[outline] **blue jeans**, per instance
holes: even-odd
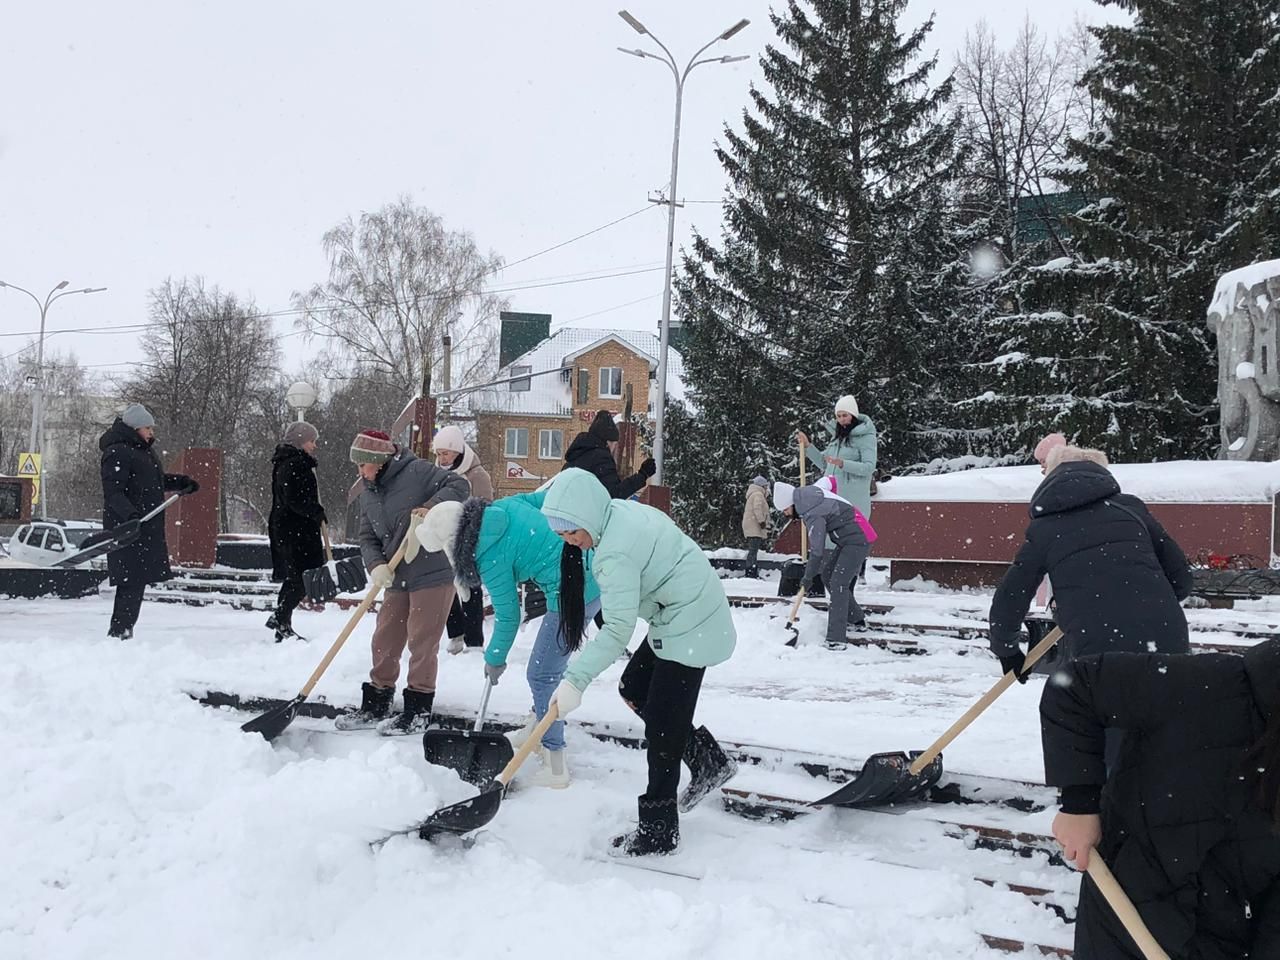
[[[561,619],[557,611],[548,610],[542,620],[528,663],[526,675],[533,698],[533,709],[538,720],[545,716],[551,698],[562,679],[571,654],[564,646],[564,640],[559,636]],[[564,721],[558,720],[548,730],[541,742],[544,748],[555,751],[565,748]],[[584,624],[589,623],[601,605],[599,598],[585,606]]]

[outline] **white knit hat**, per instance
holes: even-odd
[[[859,416],[859,410],[857,402],[853,395],[844,395],[835,403],[835,412],[837,415],[842,412],[847,413],[856,418]]]
[[[429,552],[445,551],[447,555],[452,552],[453,542],[456,537],[462,514],[463,504],[458,501],[444,501],[431,508],[417,529],[417,537],[422,547]]]
[[[446,425],[437,432],[432,442],[432,450],[448,450],[460,453],[464,451],[467,445],[461,429],[453,425]]]
[[[774,483],[773,488],[773,502],[776,509],[780,511],[784,511],[792,506],[794,501],[795,489],[794,485],[779,481]]]

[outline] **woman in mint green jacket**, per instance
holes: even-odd
[[[877,464],[877,435],[874,423],[865,414],[860,414],[856,400],[851,394],[840,397],[835,406],[835,420],[826,423],[826,431],[832,437],[827,446],[819,451],[802,431],[796,436],[806,447],[807,456],[824,474],[836,477],[839,495],[857,507],[867,519],[871,516],[871,486]]]
[[[563,544],[540,511],[546,493],[538,492],[504,498],[494,502],[472,497],[465,503],[432,510],[419,528],[419,538],[426,550],[443,550],[453,567],[459,596],[484,587],[489,593],[496,621],[484,654],[485,674],[495,685],[503,672],[522,619],[517,584],[532,580],[546,596],[547,609],[531,651],[526,673],[534,705],[523,729],[508,735],[518,749],[545,714],[572,652],[561,628],[560,601]],[[557,720],[542,738],[539,753],[544,767],[533,776],[533,784],[555,788],[566,788],[571,780],[565,759],[564,723]],[[589,571],[580,568],[582,581],[577,587],[588,618],[599,609],[599,588]]]
[[[562,717],[577,707],[587,686],[625,653],[638,619],[648,622],[649,634],[631,658],[620,681],[620,693],[644,721],[648,748],[648,787],[639,800],[639,829],[614,839],[613,846],[621,854],[671,853],[679,843],[678,809],[685,811],[732,776],[736,768],[704,726],[695,731],[692,723],[704,670],[730,658],[737,638],[723,587],[702,550],[662,512],[637,502],[614,500],[594,476],[578,469],[565,469],[551,482],[541,509],[552,527],[568,545],[592,552],[591,569],[599,585],[605,626],[572,660],[554,696]],[[692,779],[677,805],[681,758],[690,765]],[[580,642],[581,621],[568,626]]]

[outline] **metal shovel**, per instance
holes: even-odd
[[[423,736],[424,755],[428,764],[454,769],[464,781],[478,786],[492,781],[512,759],[515,752],[510,740],[503,734],[482,732],[493,683],[487,677],[477,718],[471,730],[427,730]]]
[[[866,807],[892,804],[917,798],[938,782],[942,773],[942,751],[1003,693],[1017,678],[1010,672],[1005,674],[932,745],[924,751],[879,753],[869,758],[855,779],[814,803],[821,805],[856,806]],[[1023,667],[1024,674],[1049,651],[1063,636],[1061,629],[1056,626],[1043,640],[1028,652]]]

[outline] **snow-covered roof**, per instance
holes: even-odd
[[[617,342],[648,360],[651,369],[656,370],[661,341],[655,332],[590,328],[562,328],[500,370],[494,379],[500,380],[515,376],[515,368],[528,367],[531,374],[528,391],[512,391],[508,384],[472,394],[468,406],[472,412],[496,412],[548,416],[571,416],[573,404],[572,373],[567,376],[551,371],[572,370],[573,360],[610,341]],[[680,400],[684,395],[683,362],[678,350],[668,347],[667,397]]]
[[[1149,502],[1183,503],[1198,502],[1228,502],[1269,503],[1280,490],[1280,462],[1220,461],[1179,461],[1138,464],[1113,464],[1109,467],[1123,491]],[[879,485],[876,501],[929,501],[1028,502],[1043,478],[1039,466],[1026,466],[982,468],[935,476],[900,476]]]
[[[1237,307],[1236,295],[1242,286],[1247,294],[1257,284],[1273,278],[1280,278],[1280,259],[1255,263],[1227,273],[1218,280],[1212,300],[1207,312],[1211,316],[1216,315],[1224,319]],[[1259,309],[1266,310],[1268,303],[1258,303]]]

